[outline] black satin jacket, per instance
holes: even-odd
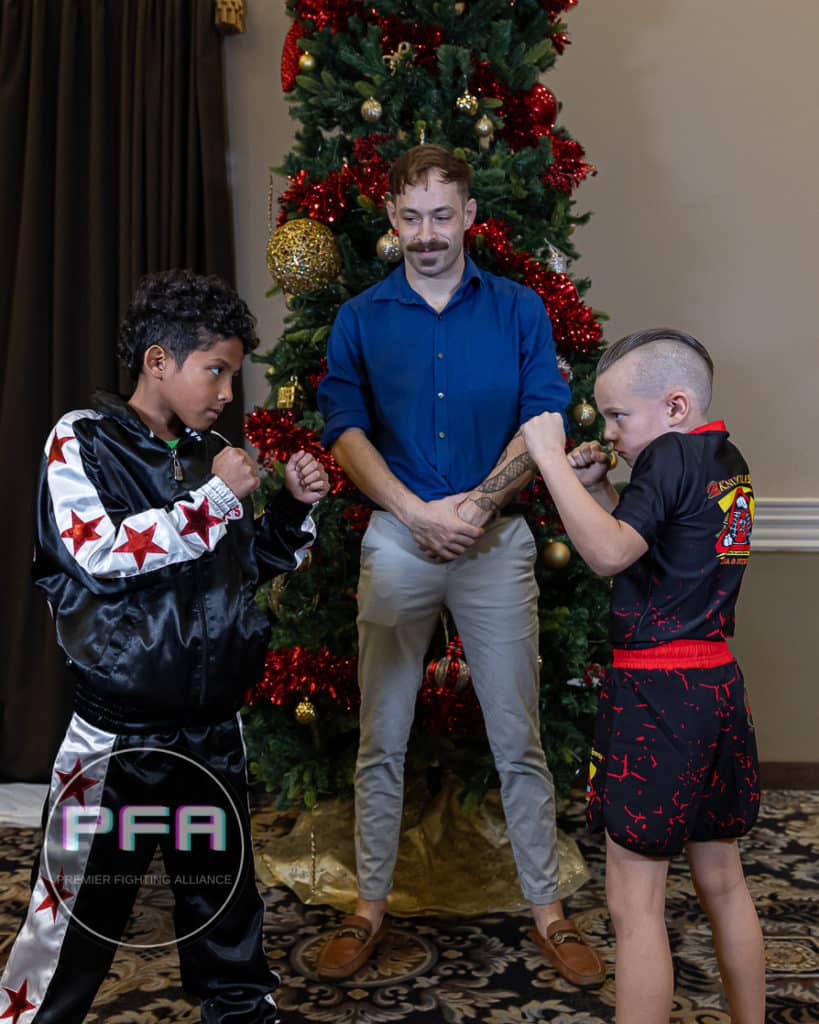
[[[256,520],[249,497],[240,502],[211,470],[213,457],[229,443],[217,433],[187,431],[173,452],[143,424],[121,397],[97,391],[93,409],[74,411],[61,418],[46,442],[38,489],[34,579],[47,595],[60,644],[74,670],[76,711],[97,726],[116,731],[154,731],[168,725],[220,722],[236,712],[247,688],[261,676],[269,631],[268,620],[253,598],[259,582],[298,565],[316,534],[309,507],[282,490]]]

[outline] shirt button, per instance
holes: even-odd
[[[439,399],[443,399],[444,398],[444,394],[443,392],[439,392],[438,391],[437,396]]]
[[[438,433],[439,438],[444,439],[446,436],[445,432],[442,431]]]
[[[443,353],[442,352],[438,352],[437,354],[437,358],[439,359],[443,359],[444,357]]]
[[[438,316],[438,320],[441,321],[443,320],[443,315],[439,314]]]

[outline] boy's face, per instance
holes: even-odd
[[[158,382],[160,403],[187,426],[198,431],[203,431],[211,428],[225,406],[233,399],[232,380],[240,371],[244,356],[243,343],[237,337],[221,338],[210,348],[193,350],[179,367],[168,352],[162,379]]]
[[[459,186],[451,182],[445,182],[434,168],[428,172],[427,180],[408,186],[392,201],[386,202],[389,218],[398,235],[400,247],[406,262],[420,276],[430,278],[444,276],[462,259],[464,247],[464,234],[474,221],[476,208],[475,199],[464,200]]]
[[[669,408],[665,397],[649,397],[636,393],[632,385],[633,366],[629,355],[617,362],[597,378],[594,392],[596,405],[605,422],[604,438],[612,444],[619,457],[631,467],[641,452],[655,439],[673,428],[669,420]]]

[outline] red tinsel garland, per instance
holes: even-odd
[[[484,729],[483,715],[473,687],[469,686],[458,693],[452,686],[439,687],[426,678],[419,693],[417,703],[417,717],[419,726],[424,733],[435,736],[449,736],[454,738],[466,736],[480,736]]]
[[[549,132],[553,156],[553,162],[541,177],[543,181],[561,192],[570,193],[587,177],[597,175],[597,170],[595,166],[584,161],[585,151],[580,144],[566,135],[564,131],[560,130],[555,133]]]
[[[363,533],[367,527],[373,510],[372,507],[363,504],[349,505],[343,512],[343,516],[348,522],[352,530]]]
[[[245,418],[244,434],[259,452],[258,459],[261,465],[271,469],[274,462],[285,462],[295,452],[302,449],[313,455],[321,462],[328,474],[331,492],[335,494],[356,494],[357,490],[330,454],[324,450],[317,435],[307,428],[296,425],[293,410],[266,409],[257,407]]]
[[[246,694],[246,703],[251,706],[261,703],[269,703],[275,706],[294,705],[305,696],[327,697],[344,710],[349,711],[357,707],[360,701],[355,657],[342,657],[331,654],[325,646],[316,651],[310,651],[299,645],[267,651],[263,676]]]
[[[353,164],[344,164],[338,169],[330,172],[323,181],[311,181],[306,170],[301,169],[289,178],[289,186],[278,199],[281,209],[276,222],[279,226],[288,219],[288,211],[294,208],[306,211],[310,217],[329,224],[336,222],[344,213],[348,205],[348,192],[354,186],[361,195],[367,196],[377,207],[382,205],[385,194],[388,190],[389,164],[376,148],[381,144],[392,139],[392,135],[375,133],[369,136],[357,137],[353,144]]]
[[[443,39],[443,34],[440,27],[432,25],[423,25],[416,22],[406,22],[393,15],[387,15],[377,18],[376,22],[382,29],[381,45],[385,54],[395,52],[400,42],[409,42],[413,48],[412,61],[419,66],[430,66],[437,67],[437,51]]]
[[[286,94],[296,87],[296,77],[299,72],[299,59],[302,52],[296,42],[304,33],[304,29],[300,22],[294,21],[287,33],[283,46],[281,61],[281,79],[282,89]]]
[[[363,9],[356,0],[298,0],[296,7],[296,16],[303,21],[309,19],[315,24],[317,31],[329,26],[334,33],[346,27],[349,17],[354,14],[362,17]]]
[[[566,12],[569,8],[577,5],[578,0],[541,0],[541,5],[546,12],[554,19],[558,18],[562,13]]]

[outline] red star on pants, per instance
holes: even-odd
[[[55,921],[60,904],[67,899],[73,897],[74,893],[68,891],[64,884],[64,870],[61,868],[58,878],[53,882],[44,876],[41,877],[48,894],[45,900],[36,908],[36,912],[47,909],[52,910],[53,921]]]
[[[49,466],[54,462],[60,462],[65,463],[66,461],[62,451],[63,445],[74,438],[73,434],[60,438],[55,434],[49,452],[47,464]]]
[[[206,496],[198,508],[191,508],[187,506],[181,506],[187,520],[187,525],[181,530],[181,535],[191,534],[195,533],[200,537],[205,545],[209,548],[209,529],[223,521],[222,517],[212,516],[209,512],[209,504]]]
[[[74,797],[84,808],[85,804],[85,791],[95,785],[100,781],[84,776],[80,758],[77,757],[74,767],[68,772],[56,771],[64,787],[58,801],[59,803]]]
[[[101,516],[93,520],[83,522],[74,510],[71,510],[72,526],[61,532],[61,537],[65,538],[70,537],[73,542],[75,556],[85,542],[100,539],[101,535],[96,532],[95,528],[100,521],[105,517]]]
[[[8,994],[9,1000],[9,1004],[5,1010],[0,1016],[0,1019],[12,1018],[12,1024],[16,1024],[20,1015],[31,1009],[35,1009],[35,1005],[29,1002],[27,998],[27,979],[25,979],[20,989],[16,991],[8,987],[4,987],[4,991]]]
[[[167,553],[165,549],[154,543],[153,536],[158,524],[154,523],[143,531],[136,531],[125,524],[124,528],[128,537],[128,541],[119,547],[114,549],[115,552],[126,552],[134,555],[138,568],[141,569],[148,553]]]

